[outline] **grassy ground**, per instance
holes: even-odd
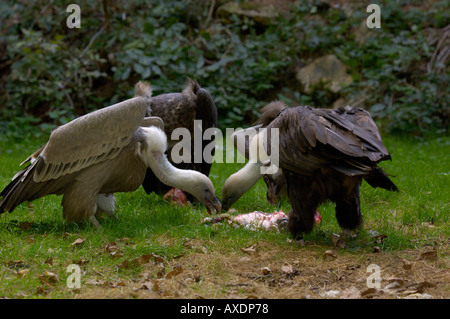
[[[181,208],[170,205],[154,194],[147,196],[141,188],[135,193],[116,194],[118,220],[108,219],[101,221],[101,231],[89,223],[69,224],[62,219],[61,197],[49,196],[21,205],[11,214],[6,213],[0,216],[0,297],[19,298],[45,298],[150,297],[191,297],[200,296],[210,298],[235,296],[278,297],[298,297],[300,289],[292,296],[288,293],[277,295],[267,293],[270,282],[261,283],[251,276],[252,291],[247,291],[234,282],[238,272],[241,277],[243,264],[250,263],[242,249],[257,244],[260,258],[254,260],[254,267],[268,265],[270,261],[277,267],[288,262],[296,269],[303,269],[302,263],[308,260],[319,264],[327,250],[338,251],[338,259],[359,263],[374,251],[374,244],[380,248],[379,256],[396,256],[400,253],[432,246],[438,247],[439,263],[432,265],[440,277],[444,273],[440,296],[449,296],[448,258],[450,202],[450,139],[446,137],[421,142],[402,138],[384,138],[394,161],[381,164],[391,175],[401,192],[397,193],[372,188],[365,183],[361,187],[361,206],[364,218],[364,226],[356,239],[348,241],[344,249],[334,248],[330,235],[341,232],[334,216],[334,205],[326,204],[319,207],[323,220],[306,239],[306,248],[291,243],[289,233],[269,231],[253,231],[224,224],[206,225],[199,222],[208,214],[202,206]],[[18,169],[18,164],[42,143],[31,139],[24,142],[0,142],[0,187],[4,188]],[[276,209],[289,210],[289,202],[283,202],[276,208],[266,202],[264,182],[260,181],[253,189],[242,197],[234,206],[238,214],[256,210],[272,212]],[[244,164],[214,164],[210,177],[220,198],[222,186],[228,176]],[[79,265],[82,272],[82,289],[67,289],[66,280],[70,274],[66,268],[73,263]],[[191,288],[185,294],[173,293],[167,280],[164,284],[156,280],[179,275],[182,271],[185,277],[176,290]],[[385,237],[377,242],[372,230]],[[129,294],[117,293],[129,287]],[[256,284],[261,284],[264,289],[257,290]],[[300,281],[297,286],[306,289]],[[150,295],[139,295],[144,291]],[[151,282],[150,288],[145,282]]]

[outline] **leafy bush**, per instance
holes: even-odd
[[[342,8],[334,8],[321,1],[302,1],[268,25],[262,25],[249,18],[233,15],[225,21],[210,14],[210,3],[194,1],[77,1],[81,8],[81,29],[67,29],[67,3],[62,1],[11,1],[0,3],[0,19],[6,33],[1,40],[7,43],[9,67],[0,71],[8,76],[4,88],[5,93],[0,92],[0,130],[3,136],[24,135],[24,129],[38,125],[45,132],[82,114],[131,97],[134,83],[143,79],[153,84],[155,94],[180,91],[187,76],[194,78],[211,93],[219,110],[220,126],[242,126],[252,123],[257,117],[259,108],[270,100],[281,98],[292,104],[307,104],[319,107],[330,107],[340,97],[350,98],[359,94],[364,96],[363,106],[369,109],[379,119],[382,127],[390,132],[403,132],[417,134],[448,132],[448,69],[446,65],[438,65],[424,73],[424,65],[433,58],[436,43],[430,43],[424,32],[430,28],[443,28],[448,20],[448,6],[445,1],[435,1],[418,10],[408,1],[390,1],[382,6],[382,29],[371,32],[371,37],[363,42],[356,41],[354,31],[367,17],[365,10],[356,10],[350,15]],[[319,86],[310,94],[305,94],[295,78],[295,67],[307,63],[310,59],[332,52],[347,65],[355,82],[338,94]]]

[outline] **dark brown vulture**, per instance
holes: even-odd
[[[319,109],[303,106],[288,108],[281,102],[272,102],[261,109],[261,116],[258,122],[263,128],[250,142],[250,159],[252,159],[252,149],[259,147],[265,149],[265,154],[256,156],[239,171],[228,178],[222,190],[222,204],[224,209],[228,209],[240,196],[254,185],[261,176],[260,167],[271,162],[277,163],[282,172],[277,172],[273,180],[283,186],[283,176],[291,206],[288,227],[294,237],[301,238],[303,234],[311,231],[314,224],[314,215],[319,204],[329,200],[336,203],[336,217],[340,227],[347,231],[356,229],[362,222],[360,207],[359,188],[363,178],[373,187],[380,187],[388,190],[399,191],[394,184],[377,164],[381,161],[392,159],[382,142],[379,130],[368,112],[360,108]],[[271,139],[272,129],[279,129],[278,152],[272,151]]]
[[[181,169],[190,169],[198,171],[209,177],[211,165],[214,155],[214,147],[209,157],[204,157],[200,154],[196,154],[201,156],[201,162],[193,161],[196,157],[194,143],[194,136],[209,128],[217,128],[218,114],[217,109],[213,100],[208,91],[200,87],[197,81],[188,78],[185,89],[180,93],[172,93],[164,94],[153,97],[146,116],[153,116],[160,117],[164,122],[164,130],[169,140],[167,155],[170,162],[175,166]],[[175,164],[172,160],[171,155],[172,148],[179,140],[171,140],[172,131],[178,128],[185,128],[190,132],[191,138],[191,163],[179,163]],[[144,189],[148,194],[152,192],[164,195],[171,187],[157,180],[151,169],[147,169],[146,176],[143,183]],[[201,139],[202,143],[201,148],[202,153],[206,146],[216,142],[215,140],[211,141]],[[201,127],[194,127],[194,120],[201,121]]]
[[[220,211],[221,205],[214,193],[214,186],[207,176],[194,170],[182,170],[173,166],[166,158],[167,138],[163,130],[163,121],[157,117],[145,117],[151,99],[151,89],[148,84],[140,82],[136,85],[135,97],[80,117],[54,130],[46,144],[22,163],[31,163],[15,175],[10,184],[6,186],[0,194],[0,213],[13,211],[17,205],[25,201],[31,201],[49,194],[63,195],[62,202],[64,218],[69,221],[90,220],[95,226],[100,227],[95,214],[103,211],[112,216],[116,204],[113,193],[135,191],[143,182],[147,168],[150,168],[158,179],[168,185],[179,188],[195,196],[210,211]]]

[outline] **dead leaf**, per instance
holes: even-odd
[[[53,257],[50,257],[48,258],[43,262],[50,265],[53,265]]]
[[[353,286],[352,286],[342,291],[340,298],[341,299],[356,299],[361,298],[361,294],[360,290]]]
[[[12,269],[16,269],[16,270],[20,268],[27,268],[31,267],[27,264],[23,262],[25,261],[19,260],[21,261],[9,261],[7,264],[8,268]]]
[[[341,236],[339,234],[333,233],[331,235],[331,239],[334,246],[336,247],[339,240],[341,240]]]
[[[241,251],[250,255],[256,255],[258,253],[257,250],[257,244],[255,244],[251,245],[252,246],[246,248],[242,248],[240,249]]]
[[[178,275],[183,272],[183,269],[181,265],[177,265],[174,269],[174,270],[171,271],[165,275],[165,278],[168,279],[172,278]]]
[[[165,268],[163,264],[161,262],[159,265],[158,263],[158,267],[159,269],[157,273],[157,278],[164,278],[165,274]]]
[[[159,292],[159,284],[158,280],[151,280],[153,281],[145,282],[142,284],[141,289],[149,290],[152,291]]]
[[[96,285],[103,286],[105,283],[105,281],[96,279],[88,279],[86,282],[86,284],[92,285]]]
[[[49,290],[48,288],[46,289],[43,288],[45,287],[39,286],[36,289],[36,294],[39,295],[47,293]]]
[[[270,268],[268,267],[263,267],[262,270],[263,275],[269,275],[271,272]]]
[[[106,252],[109,252],[118,250],[117,244],[114,242],[110,242],[106,244],[105,249]]]
[[[153,255],[151,254],[145,254],[135,259],[138,263],[140,265],[142,265],[148,263],[151,257],[153,257]]]
[[[418,258],[418,260],[436,260],[437,258],[437,252],[434,248],[433,250],[429,250],[424,252],[422,252]]]
[[[38,278],[42,285],[43,284],[53,284],[59,282],[58,276],[54,273],[49,271],[45,271],[44,274],[40,275],[38,275]]]
[[[326,250],[323,256],[323,259],[327,259],[327,257],[330,257],[334,259],[338,257],[337,256],[336,253],[332,250]]]
[[[375,243],[378,244],[382,244],[385,238],[387,238],[387,235],[383,234],[379,234],[381,235],[374,236],[375,240]]]
[[[120,270],[121,269],[128,269],[130,267],[130,263],[129,261],[125,259],[126,260],[123,260],[121,264],[118,266]]]
[[[123,257],[123,253],[119,250],[115,251],[112,251],[108,254],[113,258],[118,258]]]
[[[410,270],[412,268],[413,264],[414,263],[405,259],[403,259],[402,262],[403,265],[403,269],[408,270]]]
[[[381,251],[381,250],[379,246],[374,246],[373,248],[373,252],[376,253],[382,252]]]
[[[157,263],[161,263],[165,261],[162,257],[156,254],[152,253],[151,256],[153,256],[155,262]]]
[[[427,288],[432,288],[436,286],[436,284],[426,281],[421,282],[417,283],[410,287],[408,288],[412,288],[411,287],[419,293],[423,293],[424,289]]]
[[[86,239],[80,238],[77,239],[70,245],[74,246],[78,246],[82,244],[85,240]]]
[[[105,251],[109,253],[109,254],[112,258],[116,258],[123,257],[123,255],[122,253],[115,242],[108,242],[105,247]]]
[[[30,270],[29,268],[25,268],[27,269],[22,269],[18,271],[17,272],[18,277],[21,278],[27,274]]]
[[[281,268],[282,271],[286,274],[292,274],[294,271],[292,265],[288,264],[284,264]]]
[[[362,266],[360,265],[349,265],[345,268],[348,270],[356,270],[360,268]]]
[[[369,288],[361,292],[361,297],[369,298],[373,298],[375,295],[379,294],[380,291],[375,288]]]
[[[117,282],[109,283],[109,287],[113,288],[122,287],[126,286],[125,282],[121,281],[119,282]]]
[[[83,259],[79,259],[81,260],[72,260],[72,263],[75,264],[79,265],[80,266],[85,265],[89,263],[89,260]]]

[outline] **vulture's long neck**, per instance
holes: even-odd
[[[174,187],[181,189],[185,191],[189,191],[189,186],[193,183],[198,172],[191,170],[184,169],[179,169],[174,166],[168,161],[166,156],[164,153],[157,151],[152,151],[153,160],[149,162],[149,166],[160,181],[165,184]]]
[[[261,163],[251,163],[249,162],[241,169],[237,172],[231,175],[227,180],[223,188],[232,188],[236,190],[234,193],[238,195],[237,198],[241,197],[245,193],[251,189],[258,181],[262,176],[260,171],[261,167]]]
[[[148,167],[150,167],[158,179],[163,183],[167,185],[181,189],[185,191],[189,192],[191,186],[202,174],[196,171],[183,169],[178,169],[169,162],[165,154],[167,146],[167,138],[164,132],[160,128],[154,127],[142,128],[144,131],[147,138],[146,142],[147,146],[146,154],[140,155]]]

